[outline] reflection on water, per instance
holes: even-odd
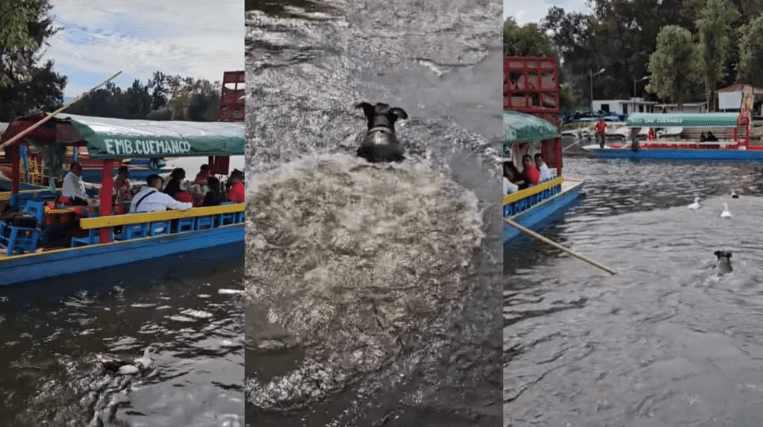
[[[763,276],[763,247],[760,236],[760,213],[763,209],[763,189],[756,184],[763,175],[763,165],[743,163],[709,164],[631,162],[569,159],[564,168],[568,175],[587,179],[585,202],[562,222],[547,231],[563,244],[619,271],[612,278],[533,241],[505,256],[507,279],[504,291],[504,425],[697,425],[759,425],[763,416],[758,404],[763,382],[760,367],[763,344],[757,323],[763,311],[760,287]],[[732,250],[733,273],[719,276],[713,251]],[[733,219],[720,218],[722,202],[728,203]],[[697,211],[686,209],[697,195],[703,207]],[[732,188],[742,195],[737,200],[729,197]]]
[[[175,256],[48,281],[0,289],[0,392],[4,403],[0,407],[0,424],[11,426],[68,425],[141,426],[174,426],[243,425],[243,323],[242,296],[243,244],[234,244],[200,252]],[[151,367],[133,375],[118,375],[104,368],[104,361],[117,360],[133,363],[150,346],[153,350],[150,355]]]
[[[499,3],[458,0],[430,3],[395,0],[391,2],[324,2],[336,8],[316,19],[299,19],[256,6],[247,16],[247,163],[252,195],[248,205],[247,292],[252,301],[247,314],[247,422],[251,426],[459,425],[500,425],[500,334],[496,309],[500,285],[500,224],[488,213],[500,211],[493,197],[498,193],[497,155],[500,124],[500,97],[491,97],[500,78]],[[353,156],[367,127],[362,111],[352,106],[361,101],[386,103],[405,109],[412,118],[396,123],[396,131],[406,150],[406,162],[392,165],[371,165]]]

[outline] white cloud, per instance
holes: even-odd
[[[145,82],[157,70],[169,74],[204,78],[211,81],[221,80],[224,71],[244,70],[244,2],[240,0],[195,0],[191,3],[172,0],[119,0],[92,2],[82,2],[78,0],[53,0],[52,14],[61,30],[48,40],[50,47],[42,59],[53,59],[59,72],[61,67],[102,75],[102,80],[121,69],[129,82],[137,78]],[[65,96],[76,96],[83,90],[72,82],[74,76],[70,74]]]
[[[593,13],[591,9],[587,4],[587,0],[546,0],[530,2],[523,0],[503,0],[503,14],[504,18],[513,17],[519,25],[524,25],[530,23],[539,23],[547,14],[549,9],[553,6],[563,8],[567,13],[572,11],[587,14]]]

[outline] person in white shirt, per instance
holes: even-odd
[[[64,177],[62,189],[62,196],[72,198],[72,205],[88,205],[87,198],[86,188],[91,188],[98,189],[101,187],[81,180],[82,166],[77,162],[72,162],[69,173]]]
[[[538,169],[540,173],[540,182],[543,182],[552,179],[553,177],[548,167],[543,160],[542,155],[539,153],[535,155],[535,162]]]
[[[147,186],[143,187],[133,198],[129,213],[153,212],[162,211],[169,209],[180,210],[187,210],[193,207],[192,203],[179,202],[167,194],[162,192],[163,181],[160,176],[154,174],[147,177]]]

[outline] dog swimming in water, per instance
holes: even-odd
[[[732,272],[732,268],[730,259],[733,253],[729,251],[719,251],[714,252],[718,260],[718,265],[717,263],[718,271],[718,275],[723,275]]]
[[[379,162],[402,161],[404,151],[402,145],[398,140],[395,133],[394,124],[397,119],[407,119],[408,115],[403,109],[395,107],[391,107],[387,104],[382,103],[378,103],[374,105],[366,102],[362,102],[354,106],[357,108],[362,108],[367,119],[368,123],[368,130],[360,146],[357,151],[358,156],[364,158],[370,162]]]

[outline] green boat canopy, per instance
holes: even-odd
[[[739,113],[677,113],[673,114],[669,113],[637,113],[629,115],[625,125],[631,127],[736,127]]]
[[[243,122],[200,122],[133,120],[61,114],[30,132],[25,138],[34,143],[44,145],[60,144],[76,146],[86,145],[90,157],[96,159],[183,157],[244,155],[245,129]],[[2,136],[3,142],[42,119],[45,115],[39,114],[16,120]]]
[[[505,145],[510,145],[517,142],[526,142],[550,139],[560,136],[558,130],[553,124],[536,116],[509,110],[503,112],[503,137]]]

